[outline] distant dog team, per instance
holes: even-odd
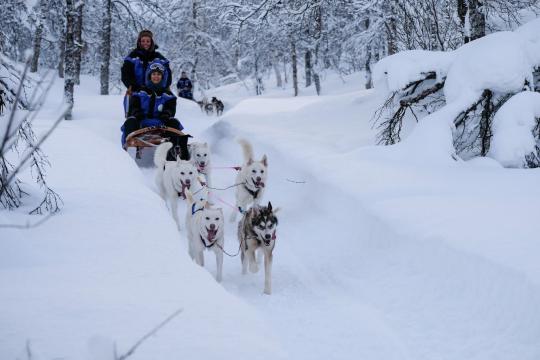
[[[210,102],[206,97],[201,100],[197,102],[202,111],[203,111],[208,115],[210,115],[215,112],[217,116],[221,116],[223,114],[224,108],[224,103],[220,100],[213,96]]]

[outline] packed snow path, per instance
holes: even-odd
[[[234,141],[237,136],[251,139],[257,156],[269,155],[269,178],[265,199],[282,208],[273,268],[273,295],[263,296],[263,274],[241,276],[239,258],[225,258],[222,287],[235,301],[213,290],[214,263],[211,252],[206,254],[206,277],[188,260],[185,234],[174,232],[172,221],[166,220],[162,232],[139,220],[145,216],[140,208],[129,212],[130,218],[121,217],[131,205],[128,199],[114,205],[120,215],[110,223],[128,227],[137,224],[141,231],[155,234],[144,251],[159,254],[166,252],[169,260],[180,262],[187,275],[175,280],[173,270],[150,257],[145,265],[149,278],[153,268],[163,272],[161,287],[180,287],[191,299],[180,305],[201,308],[171,325],[138,350],[132,359],[186,355],[202,359],[250,356],[259,359],[342,359],[353,358],[380,359],[536,359],[540,354],[540,325],[538,268],[529,261],[496,261],[502,252],[486,250],[489,256],[480,256],[476,250],[458,246],[439,236],[419,232],[415,235],[390,225],[390,220],[363,205],[367,200],[363,180],[378,175],[387,192],[406,198],[411,195],[391,185],[407,179],[396,179],[381,158],[373,157],[369,173],[356,173],[349,152],[372,141],[368,121],[372,109],[370,93],[358,91],[322,97],[242,99],[226,102],[229,108],[222,120],[202,114],[194,103],[179,101],[179,118],[196,140],[208,140],[213,146],[213,166],[239,165],[241,161],[240,147]],[[119,149],[121,96],[101,97],[87,93],[79,100],[75,115],[79,119],[65,126],[79,136],[86,133],[97,146],[78,157],[88,162],[88,178],[95,177],[97,158],[104,162],[118,161],[118,168],[133,172],[125,153]],[[124,317],[125,334],[119,336],[124,347],[140,337],[130,322],[148,327],[156,323],[146,315],[143,322]],[[26,290],[15,288],[11,300],[4,300],[12,311],[4,317],[10,324],[26,310],[16,303]],[[236,175],[233,170],[214,170],[215,187],[231,185]],[[78,155],[89,142],[81,140],[65,143],[65,156],[77,161]],[[63,348],[59,344],[47,344],[47,335],[38,332],[30,335],[40,338],[40,347],[49,358]],[[227,223],[225,248],[234,253],[237,249],[236,224]],[[122,283],[134,280],[114,275],[112,283],[118,287],[118,294],[107,295],[127,299]],[[23,329],[40,328],[40,319],[32,318],[12,332],[21,338]],[[127,255],[118,259],[119,275],[130,276],[122,267],[135,265]],[[165,205],[156,197],[144,199],[152,209],[162,208],[160,215],[166,214]],[[153,169],[141,169],[148,187],[155,192]],[[1,353],[13,358],[13,335],[4,334],[6,350]],[[160,300],[167,308],[157,313],[164,314],[177,305],[172,298]],[[63,356],[74,359],[81,347],[71,345]],[[121,191],[122,181],[108,178],[112,191]],[[233,202],[234,190],[217,194],[229,203]],[[27,286],[33,277],[28,269],[23,276],[14,271]],[[100,303],[98,294],[87,292],[88,301]],[[89,342],[84,333],[70,341]],[[99,322],[107,311],[94,310]],[[88,251],[117,250],[89,246]],[[2,283],[8,284],[8,271],[3,271]],[[64,326],[77,325],[77,320],[65,320]],[[443,204],[432,203],[434,215]],[[74,251],[70,256],[83,256],[87,251]],[[172,237],[173,247],[162,236]],[[234,333],[223,334],[221,330],[234,329]],[[206,332],[209,338],[192,335]],[[102,153],[100,146],[115,154]],[[428,218],[418,218],[417,222],[429,222]],[[412,212],[419,204],[409,203]],[[82,285],[91,281],[82,276]],[[96,221],[94,226],[108,228]],[[181,205],[180,220],[185,211]],[[57,316],[65,316],[57,309]]]

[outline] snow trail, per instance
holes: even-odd
[[[374,212],[373,199],[380,197],[379,206],[401,197],[414,220],[416,193],[405,187],[409,179],[422,180],[422,171],[393,179],[403,169],[369,148],[358,150],[362,146],[369,145],[372,138],[367,120],[374,106],[372,93],[353,91],[334,96],[293,99],[237,99],[221,120],[202,114],[195,103],[179,100],[178,117],[197,141],[209,140],[213,151],[213,166],[240,165],[242,157],[236,136],[251,139],[257,159],[266,153],[269,157],[269,180],[264,200],[282,208],[273,268],[273,295],[263,295],[263,272],[241,276],[240,259],[225,257],[222,285],[214,283],[215,265],[210,252],[206,254],[206,268],[200,269],[188,259],[185,233],[178,234],[164,204],[155,193],[153,169],[138,169],[120,148],[121,96],[100,97],[91,92],[82,95],[73,115],[80,120],[63,124],[57,135],[65,143],[48,145],[63,172],[51,172],[50,183],[60,183],[68,202],[65,217],[54,221],[84,225],[81,219],[92,219],[83,237],[79,233],[87,227],[69,229],[67,241],[59,239],[53,223],[42,228],[51,235],[52,248],[32,232],[28,243],[20,235],[4,243],[9,245],[1,263],[0,284],[9,285],[12,295],[1,302],[11,311],[0,318],[7,327],[0,330],[0,353],[14,359],[23,350],[25,337],[37,338],[36,349],[48,357],[80,358],[93,334],[116,340],[125,348],[181,302],[189,311],[138,350],[132,359],[163,358],[180,355],[187,358],[211,359],[228,354],[239,358],[276,359],[428,359],[536,359],[540,354],[539,284],[524,269],[489,256],[457,245],[447,237],[430,235],[429,229],[412,233],[388,217],[388,212]],[[232,185],[236,174],[232,169],[214,170],[214,187]],[[236,224],[226,223],[225,249],[237,253]],[[151,209],[150,221],[160,227],[159,233],[139,223],[140,207]],[[427,189],[444,199],[433,203],[434,211],[446,204],[439,183]],[[359,167],[353,160],[357,156],[369,159],[368,167]],[[233,189],[217,194],[233,204]],[[86,166],[71,165],[75,171],[67,171],[72,161],[82,161]],[[181,204],[179,218],[184,219],[185,205]],[[69,330],[75,326],[85,327],[78,333]],[[50,323],[60,330],[49,334]],[[139,225],[137,232],[130,230],[133,224]],[[36,293],[28,288],[40,284]],[[369,182],[381,181],[379,188]]]

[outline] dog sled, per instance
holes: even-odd
[[[153,126],[140,129],[133,132],[128,135],[123,146],[126,151],[130,148],[135,148],[135,158],[140,160],[142,158],[142,154],[145,148],[153,148],[161,144],[161,143],[169,141],[172,136],[184,136],[186,134],[179,130],[171,127],[161,126]]]

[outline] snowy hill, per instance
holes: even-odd
[[[257,156],[269,155],[270,176],[265,199],[282,208],[274,264],[274,294],[262,295],[262,274],[241,276],[239,258],[225,258],[223,284],[215,283],[213,261],[207,261],[207,269],[198,268],[188,257],[185,233],[178,233],[153,184],[153,169],[139,169],[119,145],[122,112],[120,96],[99,97],[95,81],[87,78],[79,90],[73,122],[64,122],[45,147],[53,165],[49,180],[66,202],[62,212],[37,228],[22,230],[0,228],[0,287],[4,290],[0,302],[0,353],[4,359],[25,358],[27,340],[36,359],[111,359],[114,342],[120,354],[179,307],[184,311],[140,347],[131,359],[183,358],[340,359],[536,359],[540,356],[538,337],[540,330],[540,266],[536,258],[540,248],[534,216],[540,212],[539,170],[504,169],[488,159],[438,164],[415,158],[399,147],[376,147],[370,119],[380,100],[370,91],[363,90],[360,74],[343,80],[329,75],[323,86],[326,95],[318,97],[308,93],[292,99],[288,91],[273,89],[261,97],[248,96],[237,83],[207,94],[222,98],[228,108],[221,119],[202,114],[194,103],[179,100],[179,118],[194,137],[211,142],[215,166],[240,165],[241,153],[235,137],[250,138]],[[60,104],[61,84],[56,84],[46,111],[36,125],[45,128]],[[214,171],[216,187],[233,184],[235,172],[227,168]],[[215,194],[215,202],[229,212],[234,193],[230,190]],[[234,225],[227,223],[225,248],[234,253],[237,247]],[[13,219],[0,212],[3,223]]]

